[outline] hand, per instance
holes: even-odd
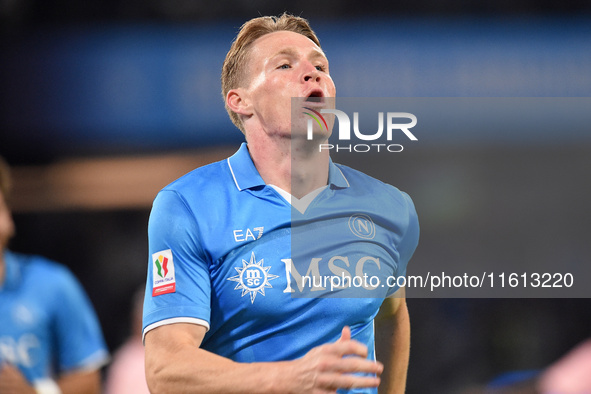
[[[0,365],[0,394],[35,394],[36,392],[34,388],[30,385],[18,368],[10,364],[4,364]]]
[[[293,362],[297,365],[293,370],[297,384],[297,392],[314,393],[314,394],[335,393],[337,389],[342,388],[347,389],[365,387],[377,387],[380,382],[379,376],[383,370],[383,364],[366,359],[368,351],[366,346],[357,341],[351,340],[351,332],[349,327],[345,326],[342,331],[340,339],[334,343],[323,345],[312,349],[302,358]],[[376,377],[368,376],[357,376],[352,373],[365,373],[378,375]]]

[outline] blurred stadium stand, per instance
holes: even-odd
[[[56,28],[38,31],[5,41],[0,53],[0,74],[2,114],[2,133],[0,145],[12,148],[4,153],[12,163],[32,163],[64,156],[152,153],[214,145],[236,145],[243,137],[231,124],[223,107],[219,84],[221,64],[238,25],[220,23],[194,26],[128,25]],[[591,90],[591,25],[588,18],[535,18],[525,21],[479,17],[444,20],[385,18],[350,21],[316,22],[314,26],[331,61],[331,72],[340,97],[447,97],[451,96],[520,97],[587,96]]]

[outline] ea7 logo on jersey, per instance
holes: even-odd
[[[249,239],[253,241],[261,238],[262,234],[263,236],[264,227],[254,227],[251,231],[250,227],[245,230],[238,229],[233,231],[233,234],[235,242],[244,242],[249,240]],[[256,238],[255,236],[256,233]]]
[[[234,290],[242,290],[241,297],[249,293],[250,295],[251,303],[252,305],[258,292],[264,296],[265,296],[265,288],[273,288],[268,281],[278,278],[278,276],[269,273],[271,266],[264,267],[263,264],[264,260],[262,259],[257,262],[254,252],[252,252],[249,263],[243,259],[241,268],[234,267],[238,274],[238,275],[229,278],[226,280],[238,282]]]
[[[174,267],[172,251],[169,249],[152,254],[152,267],[153,285],[152,296],[155,296],[175,292],[176,288],[176,284]]]

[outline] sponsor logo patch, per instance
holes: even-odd
[[[277,278],[279,276],[268,273],[272,266],[264,266],[264,259],[258,260],[258,263],[253,251],[249,261],[242,259],[242,267],[234,267],[238,274],[234,276],[226,279],[237,283],[233,290],[241,290],[241,296],[250,295],[251,304],[253,304],[257,294],[265,295],[265,288],[273,288],[269,281]]]
[[[153,277],[153,285],[152,296],[155,296],[175,292],[176,288],[176,284],[174,267],[172,251],[169,249],[152,254],[152,261],[153,265],[152,269]]]

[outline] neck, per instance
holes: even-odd
[[[272,184],[281,188],[297,198],[301,198],[312,191],[328,184],[329,158],[328,151],[319,152],[318,146],[319,142],[287,137],[270,137],[264,133],[247,134],[249,152],[258,171],[266,184]]]

